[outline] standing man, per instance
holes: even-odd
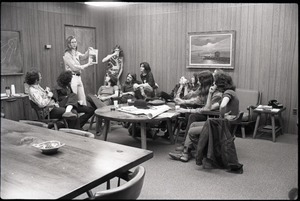
[[[69,36],[66,40],[66,49],[63,58],[65,66],[65,70],[67,71],[71,71],[73,75],[73,77],[71,81],[71,85],[72,91],[78,95],[79,104],[83,105],[87,105],[86,102],[86,97],[83,84],[80,75],[82,70],[92,65],[93,65],[92,60],[93,59],[89,59],[87,63],[82,65],[80,64],[80,60],[84,60],[88,58],[89,56],[89,51],[94,49],[90,46],[87,51],[83,54],[78,51],[77,50],[77,41],[75,37],[76,36]]]

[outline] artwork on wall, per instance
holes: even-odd
[[[20,31],[5,31],[1,30],[1,75],[22,75],[23,73],[23,63],[21,39],[21,35]]]
[[[209,68],[207,69],[213,68],[213,69],[217,68],[234,69],[235,47],[235,31],[213,31],[209,32],[189,32],[187,42],[187,68]]]

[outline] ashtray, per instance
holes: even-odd
[[[53,154],[57,152],[59,148],[65,145],[65,143],[62,143],[58,141],[47,141],[37,144],[32,144],[32,146],[41,150],[43,152],[41,153],[48,154]]]

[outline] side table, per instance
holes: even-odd
[[[269,110],[263,109],[255,109],[252,111],[258,114],[256,121],[255,128],[253,133],[253,137],[254,139],[258,131],[270,133],[272,133],[272,136],[273,142],[276,142],[276,133],[280,131],[283,132],[283,122],[281,114],[286,109],[285,107],[278,109],[276,109],[274,108]],[[259,126],[260,119],[262,114],[269,115],[271,115],[271,125],[264,125],[260,127]],[[279,122],[280,125],[278,126],[275,125],[275,118],[276,114],[278,116]]]

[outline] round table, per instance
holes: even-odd
[[[124,112],[117,110],[111,110],[115,108],[114,107],[113,105],[106,106],[99,108],[95,110],[96,122],[96,133],[100,132],[99,131],[100,126],[100,120],[103,119],[104,121],[104,130],[103,128],[104,139],[106,142],[110,123],[110,121],[125,122],[133,123],[134,127],[138,122],[140,124],[141,128],[141,146],[144,150],[145,149],[147,148],[146,137],[146,130],[147,126],[145,126],[149,123],[152,123],[166,121],[167,123],[167,127],[170,138],[171,143],[174,144],[174,139],[172,127],[172,120],[177,118],[178,114],[180,113],[176,113],[174,105],[168,104],[171,108],[168,112],[167,110],[168,114],[173,113],[172,117],[161,115],[159,115],[151,119],[150,119],[145,115],[137,115]],[[119,107],[128,106],[127,104],[120,104]]]

